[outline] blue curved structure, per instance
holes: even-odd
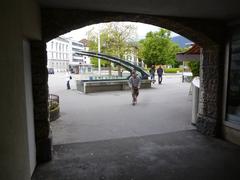
[[[117,64],[125,68],[130,72],[134,69],[140,73],[141,73],[142,79],[148,79],[149,75],[144,69],[136,65],[135,65],[129,61],[123,60],[119,58],[108,55],[101,53],[86,51],[77,51],[79,52],[75,54],[77,54],[93,57],[94,57],[106,60]]]

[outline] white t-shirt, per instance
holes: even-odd
[[[66,81],[70,81],[70,76],[72,75],[68,72],[66,72]]]

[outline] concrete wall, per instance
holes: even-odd
[[[1,24],[0,33],[1,38],[0,49],[0,62],[1,72],[0,70],[1,83],[0,94],[1,98],[0,105],[1,109],[0,134],[0,179],[5,180],[27,180],[31,178],[31,173],[35,166],[34,137],[32,113],[32,99],[31,94],[29,94],[31,87],[31,76],[29,66],[28,46],[23,46],[23,42],[29,39],[41,39],[40,22],[40,15],[38,7],[33,0],[2,0],[0,8],[0,20]],[[25,50],[25,57],[24,54],[24,48]]]
[[[30,170],[31,175],[36,165],[36,152],[35,137],[34,122],[33,103],[32,86],[31,67],[31,63],[30,46],[29,42],[25,41],[23,41],[23,45],[24,65],[25,90],[26,108],[27,123],[28,137],[28,150],[29,156]]]
[[[231,127],[231,125],[225,124],[223,127],[223,134],[225,139],[233,143],[240,145],[240,126],[236,127],[236,125]]]

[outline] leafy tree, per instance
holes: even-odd
[[[132,25],[128,25],[114,22],[115,23],[106,23],[100,30],[100,46],[101,52],[109,55],[116,56],[123,59],[125,54],[130,52],[131,50],[132,44],[136,38],[136,27]],[[88,32],[88,34],[89,50],[98,52],[98,35],[96,30],[94,29],[93,29]],[[101,61],[101,66],[110,66],[110,63],[106,61],[102,60]],[[96,67],[98,64],[97,58],[92,58],[92,62]]]
[[[171,41],[170,35],[170,31],[165,29],[161,29],[157,32],[149,32],[144,39],[139,42],[139,57],[145,61],[143,62],[149,66],[150,66],[154,64],[169,64],[175,66],[179,65],[178,64],[176,60],[176,53],[180,51],[181,50],[179,46]]]

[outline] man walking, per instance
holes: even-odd
[[[130,78],[129,79],[128,83],[130,88],[131,88],[132,94],[132,105],[135,105],[137,102],[137,98],[139,94],[140,84],[141,86],[141,80],[137,75],[136,70],[133,70]]]
[[[71,74],[70,75],[68,68],[66,71],[66,79],[67,85],[67,89],[71,89],[70,86],[70,80],[72,79]]]
[[[161,66],[162,65],[160,65],[157,70],[158,77],[158,81],[160,85],[162,82],[162,78],[163,70]]]
[[[155,82],[155,67],[156,66],[152,65],[149,71],[151,80],[154,85]]]

